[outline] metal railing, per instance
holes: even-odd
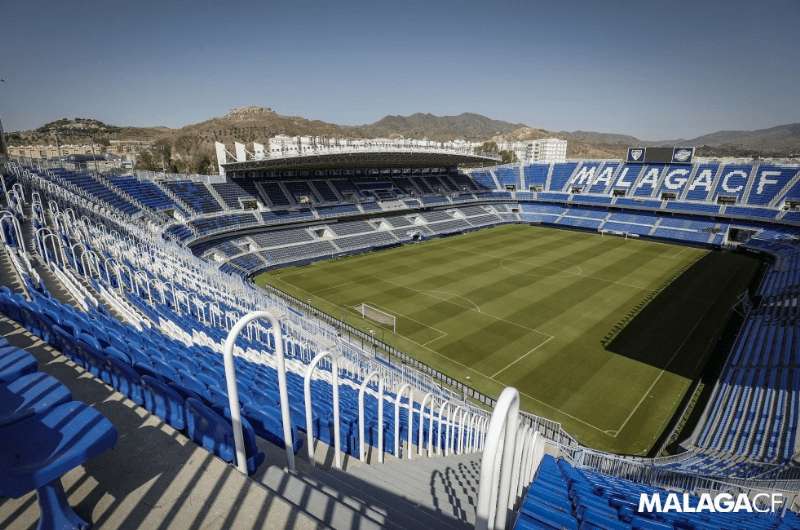
[[[519,393],[514,387],[506,387],[500,395],[489,422],[481,462],[475,528],[479,530],[492,530],[505,529],[517,502],[527,485],[533,478],[544,453],[544,441],[538,433],[520,421],[519,412]]]

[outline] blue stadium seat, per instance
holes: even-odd
[[[141,383],[144,395],[144,407],[149,411],[159,417],[169,425],[178,430],[183,430],[186,426],[186,422],[184,397],[175,389],[168,384],[150,375],[141,375]]]
[[[60,477],[75,467],[114,447],[117,437],[115,428],[103,415],[83,403],[71,401],[57,405],[43,413],[31,416],[9,425],[0,426],[0,496],[19,497],[33,490],[37,491],[40,510],[39,529],[84,528],[89,527],[70,508],[60,482]]]
[[[57,405],[70,401],[72,397],[70,392],[66,387],[53,377],[41,372],[33,372],[21,376],[7,383],[0,384],[0,426],[7,425],[37,414],[41,414]]]
[[[194,441],[226,462],[235,463],[235,448],[231,421],[216,412],[197,399],[189,398],[186,402],[186,412],[187,434]],[[248,421],[242,417],[242,428],[247,459],[247,469],[250,474],[254,473],[263,461],[266,455],[257,448],[254,432]]]
[[[34,357],[26,351],[12,346],[7,346],[4,348],[0,349],[0,382],[11,382],[23,375],[31,373],[37,370],[37,363]]]

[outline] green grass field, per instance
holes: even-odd
[[[520,389],[524,409],[562,423],[580,441],[598,449],[633,454],[645,454],[660,436],[693,380],[697,378],[738,294],[746,288],[758,270],[758,260],[744,255],[585,233],[521,225],[508,225],[428,242],[264,273],[255,278],[256,284],[270,284],[364,330],[377,330],[376,336],[437,369],[494,397],[508,384]],[[362,317],[353,308],[364,301],[397,316],[397,335]]]

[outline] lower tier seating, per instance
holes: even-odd
[[[515,526],[515,530],[564,529],[621,529],[664,530],[673,529],[692,530],[729,528],[744,529],[790,529],[800,527],[800,517],[790,511],[782,518],[779,514],[718,512],[681,513],[677,511],[657,512],[639,511],[640,494],[659,495],[665,504],[668,491],[601,474],[577,469],[564,460],[558,460],[547,454],[543,459],[532,484],[522,502]],[[690,505],[696,507],[699,499],[691,496]]]
[[[3,338],[0,350],[0,496],[18,498],[36,489],[40,512],[39,529],[88,528],[87,524],[70,508],[59,478],[75,467],[114,447],[118,435],[110,421],[91,407],[73,399],[69,390],[53,377],[36,371],[37,365],[33,357],[25,351],[11,346]]]

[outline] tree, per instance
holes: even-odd
[[[154,157],[159,169],[170,169],[172,157],[172,145],[168,140],[162,139],[155,142],[152,149],[155,153]]]
[[[216,169],[211,157],[208,153],[199,153],[194,156],[191,162],[190,166],[194,172],[201,174],[212,174]]]
[[[477,148],[476,151],[478,154],[493,155],[498,154],[498,147],[495,141],[487,141]]]
[[[161,165],[159,161],[157,164],[156,158],[152,152],[152,151],[148,149],[143,149],[138,155],[136,159],[135,169],[154,171],[161,171]]]
[[[501,159],[501,163],[504,164],[512,163],[517,161],[517,158],[514,152],[509,150],[504,150],[499,152]]]

